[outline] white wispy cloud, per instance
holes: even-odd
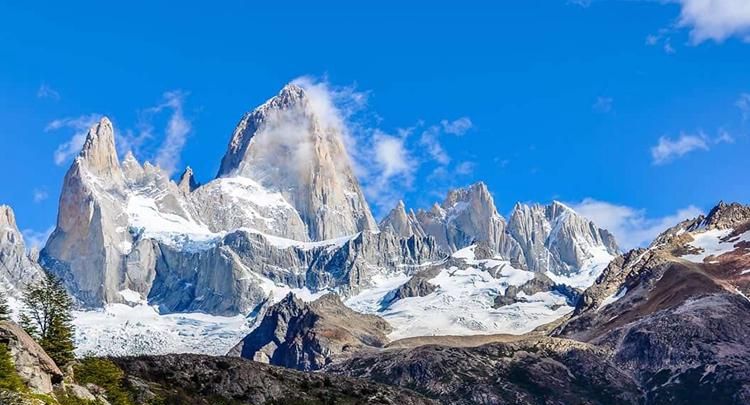
[[[710,40],[720,43],[731,37],[737,37],[747,42],[750,41],[750,2],[746,0],[672,0],[680,4],[681,10],[676,26],[689,29],[690,43],[697,44]]]
[[[672,139],[666,136],[660,137],[658,143],[651,148],[652,162],[657,165],[665,164],[675,159],[697,150],[708,150],[709,148],[706,138],[703,134],[695,135],[682,133],[677,139]]]
[[[452,121],[446,120],[441,120],[441,125],[445,133],[454,135],[461,136],[467,133],[473,126],[471,119],[467,117],[462,117]]]
[[[117,134],[116,141],[119,154],[123,155],[128,152],[132,152],[141,159],[151,161],[165,171],[168,175],[173,175],[179,168],[182,152],[187,142],[188,136],[192,130],[191,120],[185,115],[184,106],[188,93],[180,90],[166,91],[162,96],[162,101],[155,106],[149,107],[139,111],[139,118],[134,128],[129,128]],[[155,122],[159,122],[166,117],[163,133],[156,128]]]
[[[580,6],[581,7],[586,8],[590,6],[592,2],[592,0],[567,0],[567,4],[572,5]]]
[[[735,106],[740,110],[742,117],[742,121],[747,121],[750,117],[750,93],[741,93],[737,101],[735,102]]]
[[[439,139],[441,133],[439,126],[431,126],[423,131],[419,142],[436,162],[443,165],[446,165],[450,163],[451,159],[450,157],[443,147]]]
[[[60,94],[54,89],[46,83],[42,83],[39,87],[36,94],[37,98],[44,99],[51,99],[56,101],[60,99]]]
[[[596,112],[603,113],[607,113],[612,111],[613,105],[613,97],[598,96],[594,104],[592,105],[592,109]]]
[[[676,32],[674,28],[662,28],[655,34],[651,34],[647,36],[645,41],[646,45],[651,46],[661,46],[662,50],[667,54],[675,54],[677,51],[672,44],[672,40],[671,35]]]
[[[668,163],[676,159],[695,151],[702,150],[706,151],[710,150],[712,145],[734,142],[734,137],[726,130],[720,129],[715,137],[710,137],[701,130],[694,134],[682,133],[678,138],[672,139],[666,136],[660,137],[658,143],[650,149],[653,164],[660,165]]]
[[[704,213],[701,209],[693,205],[682,208],[671,214],[659,217],[648,216],[646,210],[589,198],[587,198],[577,203],[568,203],[575,211],[594,222],[599,227],[607,230],[614,235],[620,247],[626,250],[637,247],[647,246],[655,237],[668,228],[686,219],[691,219]]]
[[[70,117],[51,121],[45,128],[46,132],[58,131],[64,129],[69,129],[72,133],[68,140],[58,145],[53,155],[53,160],[56,165],[63,165],[71,158],[77,155],[80,151],[85,141],[87,133],[90,127],[100,120],[101,114],[93,113],[76,117]]]
[[[39,231],[31,229],[26,229],[22,230],[22,235],[27,249],[39,249],[43,248],[52,232],[53,232],[56,226],[51,226],[43,231]]]
[[[49,197],[49,193],[44,189],[40,188],[37,188],[33,190],[33,200],[36,204],[45,200]]]
[[[456,166],[455,171],[457,174],[464,175],[468,175],[472,174],[476,166],[476,162],[467,161],[463,161]]]
[[[185,117],[183,110],[183,105],[186,94],[180,91],[171,91],[164,94],[164,103],[154,108],[153,112],[159,112],[165,109],[170,109],[171,113],[167,125],[165,132],[165,137],[161,145],[157,151],[155,159],[156,164],[171,175],[175,172],[180,161],[181,154],[187,140],[187,137],[192,128],[191,122]]]
[[[369,202],[377,213],[387,212],[411,189],[420,169],[431,170],[439,169],[456,177],[470,174],[475,166],[470,162],[462,162],[451,167],[452,159],[442,144],[445,136],[464,136],[474,127],[469,117],[441,120],[435,124],[429,125],[421,121],[412,126],[387,131],[378,127],[379,122],[369,122],[367,118],[377,117],[368,108],[369,92],[359,90],[354,86],[335,86],[324,79],[304,76],[291,81],[304,89],[311,107],[323,127],[334,129],[342,135],[349,160]],[[296,133],[304,132],[304,128],[271,128],[276,131],[275,136],[265,138],[287,143],[298,143],[298,139],[285,139]],[[301,121],[292,119],[283,122],[296,122]]]

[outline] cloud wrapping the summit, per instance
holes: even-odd
[[[68,140],[57,147],[53,155],[53,160],[56,165],[60,166],[64,164],[79,153],[85,141],[88,130],[100,120],[103,115],[96,113],[84,115],[77,117],[70,117],[54,120],[47,124],[45,128],[45,132],[52,132],[64,129],[71,129],[73,133]]]
[[[432,170],[446,172],[453,160],[440,141],[443,136],[465,136],[473,127],[473,123],[469,117],[462,117],[452,120],[444,119],[433,125],[426,125],[419,121],[415,126],[386,131],[368,123],[362,116],[366,115],[369,93],[357,90],[354,86],[334,86],[324,80],[317,80],[309,76],[304,76],[291,81],[304,89],[312,109],[324,128],[330,128],[341,135],[350,162],[368,200],[377,214],[386,212],[412,188],[420,168],[425,165],[435,166]],[[296,140],[284,138],[301,132],[304,128],[294,128],[299,119],[284,117],[277,126],[266,129],[275,131],[274,136],[265,138],[275,138],[277,142],[289,144],[291,148],[306,149],[305,145]],[[471,175],[475,166],[474,162],[463,161],[455,165],[451,171],[460,176]],[[305,160],[303,155],[299,155],[299,161]],[[435,176],[427,175],[428,180]]]

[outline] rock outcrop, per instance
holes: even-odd
[[[750,398],[750,350],[744,342],[750,331],[750,301],[742,291],[747,291],[750,279],[744,271],[749,263],[746,257],[750,247],[750,209],[737,205],[719,204],[708,216],[686,221],[662,234],[648,249],[636,249],[612,262],[592,287],[586,290],[575,311],[574,316],[557,329],[555,334],[591,343],[611,351],[615,363],[632,374],[647,394],[647,401],[651,403],[746,403]]]
[[[132,236],[127,232],[128,224],[122,193],[125,181],[116,153],[112,123],[105,117],[89,130],[82,150],[66,174],[61,195],[56,228],[51,235],[40,257],[40,263],[64,279],[79,300],[88,305],[100,305],[103,301],[115,301],[122,274],[122,247],[132,245]]]
[[[424,237],[426,234],[416,216],[413,210],[411,210],[407,213],[405,205],[403,201],[399,201],[396,207],[390,211],[388,215],[380,222],[379,226],[382,231],[390,232],[402,237],[407,238],[414,236]]]
[[[54,362],[36,342],[21,328],[15,323],[8,321],[0,321],[0,344],[5,344],[9,349],[17,372],[25,384],[33,393],[48,394],[53,392],[53,385],[61,382],[63,378],[63,373]]]
[[[612,404],[636,404],[643,398],[639,388],[629,376],[608,359],[606,352],[593,346],[565,339],[544,338],[506,343],[493,343],[475,347],[451,347],[436,345],[425,345],[410,349],[393,349],[377,352],[362,352],[347,360],[327,366],[326,372],[368,379],[378,382],[412,389],[445,404],[540,404],[563,403]]]
[[[213,405],[219,403],[246,404],[372,404],[395,405],[435,405],[439,403],[407,389],[380,384],[365,380],[321,373],[306,373],[237,358],[182,354],[175,355],[116,358],[112,360],[125,372],[127,379],[137,392],[136,398],[141,404],[157,396],[170,404]]]
[[[548,271],[555,274],[568,275],[578,272],[585,264],[587,260],[591,259],[596,255],[608,256],[606,262],[619,252],[613,236],[607,231],[599,228],[590,221],[577,214],[570,208],[558,202],[554,202],[548,206],[516,204],[511,214],[508,227],[509,233],[521,246],[527,267],[539,271]]]
[[[228,354],[267,363],[303,370],[317,370],[334,361],[355,351],[370,347],[384,347],[388,342],[386,335],[391,329],[386,321],[376,316],[357,313],[344,305],[336,294],[328,294],[310,303],[306,303],[289,294],[280,302],[270,308],[258,326],[234,348]]]

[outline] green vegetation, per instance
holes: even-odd
[[[103,388],[106,392],[106,399],[113,405],[130,405],[134,404],[132,396],[127,389],[125,382],[125,374],[119,367],[109,360],[98,358],[87,358],[82,360],[74,366],[74,374],[78,383],[82,385],[89,384],[93,384]]]
[[[17,373],[9,350],[7,344],[0,344],[0,391],[22,392],[26,389],[25,385]]]
[[[23,300],[26,307],[21,313],[20,321],[21,325],[40,345],[59,367],[63,367],[75,359],[74,352],[72,317],[72,301],[61,280],[48,272],[44,279],[35,284],[29,285],[23,295]]]

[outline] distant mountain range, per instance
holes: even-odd
[[[586,403],[707,403],[712,398],[727,398],[726,403],[750,402],[750,298],[750,207],[720,203],[707,216],[685,221],[667,230],[648,247],[621,253],[613,236],[559,201],[546,205],[516,204],[507,220],[499,214],[487,186],[481,182],[449,192],[442,203],[415,212],[400,202],[377,224],[349,161],[341,127],[304,88],[291,83],[261,106],[243,116],[232,135],[215,179],[198,185],[189,166],[176,182],[157,166],[138,162],[134,155],[117,156],[113,124],[105,117],[89,130],[83,148],[65,175],[55,230],[41,252],[27,252],[10,207],[0,205],[0,285],[14,298],[47,270],[61,278],[79,306],[77,339],[82,353],[132,355],[190,352],[231,355],[302,370],[317,370],[414,390],[423,396],[446,403],[466,404],[579,402]]]

